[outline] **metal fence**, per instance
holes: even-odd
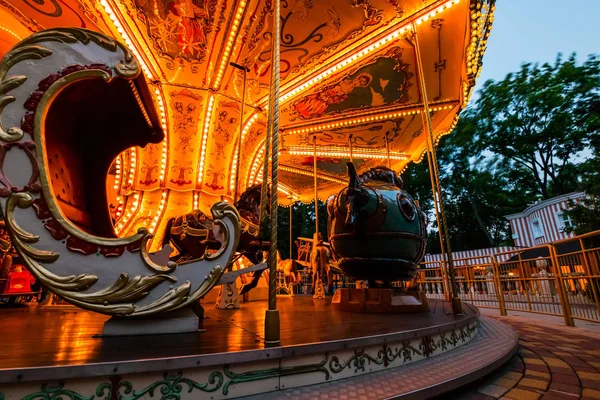
[[[519,311],[560,316],[564,318],[566,325],[573,326],[573,319],[600,322],[600,230],[591,233],[539,246],[503,252],[488,256],[461,258],[454,260],[455,277],[458,295],[462,301],[484,308],[497,308],[503,316],[512,311]],[[449,279],[446,261],[422,262],[418,275],[418,286],[431,298],[446,298],[449,292]]]

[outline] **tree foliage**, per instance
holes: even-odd
[[[600,148],[600,120],[598,116],[600,101],[600,62],[596,56],[589,56],[585,62],[578,64],[575,54],[564,61],[560,53],[554,64],[523,64],[519,72],[508,74],[504,80],[486,82],[478,95],[478,100],[464,111],[453,133],[440,141],[437,151],[445,210],[453,251],[490,247],[512,243],[508,222],[503,216],[521,211],[535,201],[582,189],[600,195],[600,160],[597,155]],[[420,164],[411,166],[404,174],[407,191],[427,200],[420,202],[433,218],[432,196],[423,194],[431,189],[426,159]],[[572,218],[579,221],[581,229],[600,229],[600,207],[589,207],[591,203],[574,208]],[[440,247],[436,232],[430,232],[427,251],[439,252]],[[582,156],[588,155],[586,162]]]
[[[583,64],[578,64],[575,53],[564,61],[560,53],[554,64],[523,64],[519,72],[508,74],[503,81],[489,81],[485,83],[473,110],[473,115],[477,121],[477,126],[475,138],[479,148],[501,156],[500,161],[502,167],[508,169],[520,167],[526,169],[537,185],[540,195],[545,199],[575,190],[578,184],[578,173],[577,156],[590,146],[591,138],[598,133],[597,117],[589,111],[589,105],[599,100],[600,78],[600,62],[596,56],[590,56]]]

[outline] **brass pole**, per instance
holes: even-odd
[[[391,164],[390,153],[389,142],[388,133],[390,132],[386,132],[385,137],[386,148],[387,160],[388,168],[391,169]]]
[[[279,47],[280,31],[280,0],[275,0],[274,3],[272,53],[272,64],[271,85],[273,96],[270,100],[270,111],[272,115],[272,121],[271,132],[272,136],[271,165],[271,228],[269,262],[269,306],[265,316],[265,343],[268,345],[278,345],[280,342],[280,323],[279,312],[276,308],[277,275],[277,234],[278,200],[278,167],[279,123],[279,89],[280,67],[280,51]]]
[[[236,163],[235,184],[233,198],[234,204],[237,200],[238,195],[239,177],[239,173],[241,152],[242,138],[243,127],[244,109],[245,103],[246,81],[246,75],[250,70],[250,69],[241,65],[231,62],[230,61],[230,65],[237,69],[243,70],[242,100],[241,104],[240,117],[239,132],[237,146],[236,159]]]
[[[431,158],[431,152],[427,150],[427,157],[428,167],[430,178],[433,195],[434,199],[433,198],[435,216],[438,223],[438,237],[440,242],[440,246],[442,261],[440,268],[442,275],[442,283],[444,287],[444,295],[446,301],[451,301],[452,295],[452,291],[449,284],[448,279],[449,275],[448,270],[446,252],[444,248],[443,234],[439,225],[440,218],[435,187],[435,179],[433,173],[433,168],[432,166],[433,162]],[[425,127],[426,122],[425,123],[424,116],[422,122]]]
[[[292,260],[293,258],[293,234],[292,230],[293,212],[293,205],[292,201],[293,199],[293,195],[292,197],[291,195],[287,197],[290,202],[289,211],[289,246],[290,252],[289,259]]]
[[[350,162],[354,163],[353,162],[353,143],[352,138],[353,140],[353,134],[350,134],[349,137],[349,146],[350,158]]]
[[[416,25],[413,23],[413,35],[415,43],[415,50],[419,74],[419,78],[424,105],[425,116],[427,123],[429,152],[431,153],[431,163],[435,186],[434,190],[439,204],[439,214],[442,220],[438,220],[438,225],[443,235],[446,253],[448,260],[448,271],[450,275],[450,279],[452,295],[451,303],[454,314],[462,314],[462,306],[457,291],[451,247],[444,209],[435,150],[435,143],[426,88],[421,54],[417,32]]]
[[[313,137],[314,151],[313,156],[314,174],[313,172],[314,178],[314,191],[315,213],[315,223],[316,229],[315,234],[319,234],[319,218],[318,205],[317,172],[317,155],[316,134]],[[313,244],[316,245],[316,243]]]

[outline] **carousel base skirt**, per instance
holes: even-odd
[[[421,313],[429,311],[429,306],[427,298],[424,292],[407,292],[399,290],[389,289],[379,289],[375,288],[365,289],[339,288],[335,293],[332,300],[333,306],[338,308],[343,311],[361,313]]]
[[[182,334],[109,337],[98,337],[108,317],[68,306],[47,306],[1,309],[0,340],[0,398],[7,400],[27,398],[53,398],[62,392],[67,398],[130,399],[176,398],[181,399],[223,399],[254,395],[262,399],[291,397],[290,390],[310,390],[311,385],[329,385],[357,380],[369,382],[368,374],[395,374],[394,382],[406,384],[406,388],[378,388],[388,390],[381,398],[421,393],[423,397],[469,383],[501,365],[516,349],[517,337],[507,325],[480,317],[477,308],[464,303],[464,315],[452,315],[450,302],[430,299],[428,312],[402,315],[348,313],[332,307],[330,296],[322,301],[299,295],[294,297],[281,296],[276,299],[280,317],[281,346],[269,347],[264,341],[266,301],[242,303],[240,309],[222,310],[206,307],[202,331]],[[435,363],[444,357],[452,359],[461,355],[466,358],[449,370],[447,362]],[[406,374],[429,378],[404,380]],[[495,332],[493,338],[485,335],[486,330]],[[498,325],[491,330],[485,327],[491,323]]]

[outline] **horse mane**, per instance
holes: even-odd
[[[234,205],[238,210],[242,210],[251,211],[251,199],[255,198],[259,203],[261,198],[262,184],[256,184],[249,187],[242,193],[240,197]]]
[[[374,181],[383,182],[395,185],[400,188],[404,187],[403,186],[403,182],[399,175],[393,170],[387,167],[383,166],[378,166],[368,170],[360,175],[359,179],[361,183],[365,183],[370,181]]]

